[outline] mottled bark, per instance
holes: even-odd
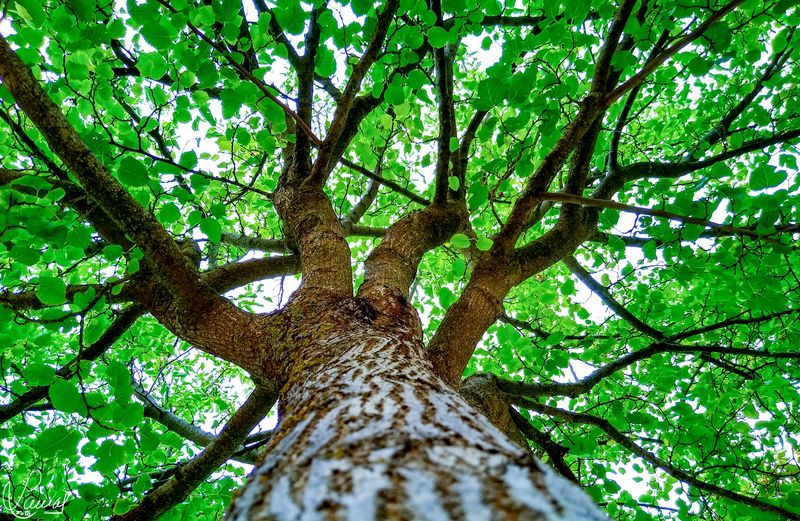
[[[372,313],[357,299],[346,299],[336,309],[315,318],[312,338],[302,341],[289,371],[289,378],[280,395],[281,421],[265,457],[231,506],[227,519],[359,519],[518,519],[589,520],[606,518],[582,491],[530,456],[527,452],[504,435],[437,376],[426,357],[418,330],[414,327],[413,310],[404,305],[405,316],[388,317]]]

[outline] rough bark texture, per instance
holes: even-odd
[[[227,519],[350,519],[355,520],[378,519],[552,519],[589,520],[606,518],[583,492],[531,457],[529,453],[511,441],[433,373],[413,320],[382,324],[381,317],[351,316],[359,306],[342,303],[341,311],[317,321],[316,336],[304,345],[302,360],[298,359],[280,396],[282,416],[278,430],[263,459],[230,509]]]

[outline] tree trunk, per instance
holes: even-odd
[[[354,520],[389,519],[470,520],[511,519],[581,520],[606,519],[586,495],[512,442],[431,371],[417,328],[376,326],[366,318],[348,322],[342,327],[316,327],[313,341],[303,340],[303,360],[295,362],[289,382],[282,391],[279,427],[264,460],[257,467],[227,513],[229,519],[343,519]]]

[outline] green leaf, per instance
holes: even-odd
[[[99,447],[96,455],[97,459],[93,465],[93,468],[104,475],[110,475],[119,467],[126,463],[127,453],[125,447],[118,445],[113,440],[106,440]]]
[[[451,269],[451,272],[454,276],[459,277],[463,276],[466,270],[466,264],[464,260],[460,258],[456,258],[453,262]]]
[[[46,15],[41,0],[15,0],[16,7],[16,11],[21,14],[24,19],[31,25],[35,27],[41,27],[41,24],[45,21]]]
[[[491,77],[479,82],[477,89],[477,96],[472,102],[474,107],[478,110],[486,111],[497,105],[503,104],[508,91],[508,86],[506,81],[498,78]]]
[[[194,169],[198,163],[198,159],[197,155],[194,151],[190,150],[181,154],[179,161],[179,164],[183,166],[188,169]]]
[[[52,202],[60,201],[65,195],[65,190],[59,187],[54,189],[48,193],[46,199]]]
[[[139,429],[139,436],[142,450],[150,452],[156,450],[160,444],[161,440],[161,436],[151,428],[149,424],[143,424]]]
[[[461,233],[457,233],[452,236],[450,240],[451,245],[456,248],[465,249],[470,246],[470,239],[465,235]]]
[[[36,248],[29,244],[20,243],[15,245],[9,252],[12,260],[16,262],[20,262],[26,266],[31,266],[37,263],[40,257],[40,252],[38,248]]]
[[[45,429],[36,439],[34,443],[34,447],[37,453],[43,458],[50,458],[62,451],[67,454],[74,454],[77,450],[77,446],[81,436],[79,432],[60,425]]]
[[[120,516],[126,513],[136,506],[134,502],[129,499],[125,498],[118,498],[114,503],[113,510],[112,510],[114,514]]]
[[[149,44],[158,50],[168,50],[173,44],[172,30],[170,26],[162,22],[152,22],[147,24],[140,29],[141,34]]]
[[[152,478],[148,475],[142,475],[135,481],[132,487],[133,492],[138,495],[142,495],[148,491],[152,486]]]
[[[77,387],[73,382],[57,378],[51,385],[49,391],[50,400],[55,408],[57,410],[69,413],[77,413],[85,416],[87,413],[86,405],[82,396]]]
[[[141,53],[137,62],[137,67],[143,76],[158,79],[159,79],[166,75],[168,70],[168,64],[162,53],[154,52],[149,53]]]
[[[449,42],[450,38],[447,31],[440,27],[430,27],[427,31],[428,40],[432,47],[436,48],[440,48],[445,46]]]
[[[146,168],[142,163],[130,157],[126,157],[121,160],[119,168],[119,176],[121,181],[128,186],[143,186],[147,184],[149,180],[149,176]]]
[[[477,239],[476,244],[477,249],[483,251],[487,251],[492,248],[493,243],[492,239],[485,237],[481,237]]]
[[[23,377],[33,386],[43,386],[50,385],[55,379],[55,369],[47,365],[40,363],[33,363],[23,369]]]
[[[333,76],[336,71],[336,63],[334,55],[332,51],[326,47],[323,46],[318,49],[315,60],[315,70],[320,76],[327,77]]]
[[[121,402],[115,401],[112,405],[112,417],[115,424],[121,427],[130,428],[135,426],[141,423],[143,419],[143,407],[140,403],[133,401]]]
[[[480,207],[488,201],[489,191],[487,187],[481,184],[475,183],[470,185],[468,192],[468,206],[471,212]]]
[[[362,16],[368,14],[373,4],[373,0],[353,0],[350,2],[350,6],[356,16]]]
[[[116,361],[109,361],[104,370],[106,379],[111,387],[114,391],[114,396],[119,400],[125,400],[129,398],[133,392],[133,387],[131,381],[131,375],[129,370],[123,363]]]
[[[400,84],[393,82],[386,91],[385,96],[384,96],[387,102],[394,105],[399,105],[403,103],[405,99],[405,92],[403,88]]]
[[[456,299],[456,297],[452,290],[446,287],[441,287],[438,291],[439,300],[443,309],[448,308]]]
[[[181,212],[177,205],[173,203],[169,202],[162,206],[158,213],[159,221],[165,224],[170,224],[175,222],[181,219]]]
[[[274,11],[279,23],[283,30],[289,34],[298,35],[304,32],[306,15],[300,3],[296,0],[282,0],[277,6]]]
[[[776,169],[769,165],[763,164],[754,168],[750,176],[749,185],[751,190],[756,191],[772,188],[782,183],[786,180],[787,176],[786,172]]]
[[[755,419],[759,419],[759,414],[758,412],[752,403],[746,403],[743,409],[743,413],[746,418]]]
[[[221,239],[222,226],[218,220],[213,218],[203,218],[200,222],[200,229],[209,239],[213,244],[218,244]]]
[[[61,305],[66,302],[66,285],[61,279],[51,276],[40,276],[39,279],[36,291],[37,296],[42,303],[52,306]]]
[[[103,333],[105,329],[105,325],[97,321],[93,321],[84,328],[84,344],[90,345],[97,341]]]
[[[448,179],[448,185],[450,190],[457,191],[460,186],[460,182],[458,178],[453,176],[449,176]]]

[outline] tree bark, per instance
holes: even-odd
[[[509,439],[433,373],[432,365],[427,359],[415,320],[399,320],[392,325],[369,313],[370,306],[362,302],[347,308],[367,311],[347,320],[317,318],[313,340],[302,342],[301,355],[295,359],[280,397],[281,420],[265,456],[229,509],[227,519],[356,519],[452,519],[483,520],[500,519],[597,520],[606,518],[580,489],[562,478]]]

